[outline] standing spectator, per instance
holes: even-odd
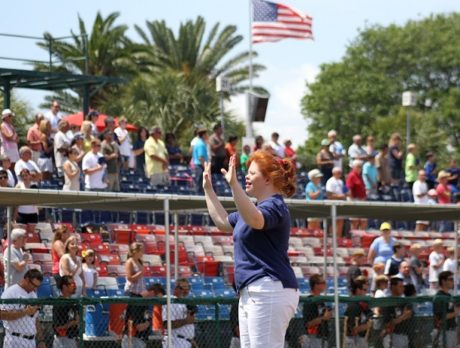
[[[368,348],[367,336],[370,331],[372,323],[371,318],[373,317],[373,313],[367,302],[362,301],[349,303],[344,314],[345,346],[352,348]],[[360,276],[354,279],[351,291],[352,296],[361,297],[368,295],[368,287],[367,278]]]
[[[133,145],[133,155],[135,156],[136,162],[136,169],[138,174],[142,176],[145,176],[145,156],[144,147],[145,143],[149,136],[148,131],[145,127],[140,127],[137,132],[137,138]]]
[[[79,191],[81,187],[80,179],[81,175],[81,171],[77,161],[78,161],[79,151],[73,147],[67,150],[67,158],[63,165],[64,183],[63,187],[63,191]],[[56,138],[59,136],[57,134]]]
[[[365,185],[362,176],[362,172],[363,162],[360,160],[354,160],[352,164],[352,169],[349,173],[346,179],[346,185],[349,190],[349,197],[351,200],[362,201],[366,200],[367,196],[366,195]],[[367,226],[367,220],[359,218],[351,218],[351,229],[360,229],[364,230]]]
[[[99,139],[95,138],[91,141],[91,150],[83,157],[82,166],[83,173],[85,174],[85,191],[105,191],[107,187],[107,183],[103,181],[104,176],[106,168],[105,158],[100,151],[101,149],[101,143]]]
[[[329,149],[329,151],[333,154],[334,160],[334,167],[338,167],[338,168],[342,169],[343,167],[342,161],[346,154],[346,152],[343,146],[337,139],[337,134],[335,130],[330,130],[328,133],[328,139],[330,144]]]
[[[13,168],[15,167],[15,163],[19,160],[18,146],[19,138],[17,133],[13,125],[13,117],[16,115],[9,109],[4,109],[2,113],[2,122],[0,125],[0,145],[1,154],[9,157]]]
[[[91,125],[91,133],[94,137],[98,138],[99,134],[99,131],[97,126],[97,122],[99,118],[99,112],[98,112],[94,110],[89,112],[86,119],[90,121]]]
[[[284,156],[292,161],[296,167],[297,169],[297,156],[296,152],[292,147],[292,141],[288,139],[289,140],[285,140],[284,145]]]
[[[330,334],[329,329],[329,322],[332,317],[332,309],[323,302],[310,301],[303,304],[303,314],[304,326],[306,330],[306,337],[301,337],[301,348],[314,348],[327,347]],[[321,296],[326,289],[326,283],[321,274],[315,274],[310,277],[309,281],[311,290],[310,298]]]
[[[226,155],[227,163],[231,157],[235,155],[238,159],[238,154],[237,147],[238,137],[234,135],[230,135],[228,138],[228,141],[225,146]],[[239,161],[236,162],[237,168],[238,169],[239,167]]]
[[[246,173],[248,168],[247,167],[247,162],[249,158],[250,154],[250,146],[248,145],[244,145],[242,151],[242,153],[240,157],[240,168],[243,173]]]
[[[168,154],[164,143],[161,139],[162,131],[159,126],[153,126],[150,131],[150,137],[146,141],[144,145],[146,172],[152,186],[163,185],[169,184],[168,161]]]
[[[429,204],[428,190],[428,186],[426,182],[426,175],[424,170],[418,170],[418,176],[417,180],[413,183],[412,190],[415,205],[416,204]],[[426,230],[429,224],[429,221],[421,220],[416,220],[416,231],[422,231]]]
[[[389,281],[388,277],[382,274],[376,277],[376,292],[374,296],[376,298],[380,298],[387,297],[387,292],[389,284],[388,281]]]
[[[67,136],[67,134],[70,128],[69,123],[65,120],[61,120],[58,125],[58,131],[55,136],[54,141],[54,156],[56,168],[59,176],[62,177],[64,174],[63,169],[63,165],[66,159],[66,156],[70,147],[71,141]]]
[[[437,166],[436,159],[435,155],[431,152],[427,152],[426,155],[426,161],[424,167],[425,172],[426,176],[426,181],[429,189],[431,189],[435,187],[436,181],[436,170]]]
[[[411,318],[413,317],[413,308],[408,304],[400,303],[396,305],[383,308],[383,319],[385,324],[383,344],[385,348],[409,348],[409,338]],[[391,296],[396,297],[402,297],[404,293],[404,287],[402,279],[393,276],[390,280],[390,288]]]
[[[204,194],[203,187],[203,174],[205,166],[205,163],[209,161],[208,156],[207,145],[208,139],[207,130],[203,128],[198,130],[198,135],[199,139],[198,140],[193,148],[192,157],[192,161],[194,165],[195,171],[195,179],[196,189],[198,194]]]
[[[438,279],[440,272],[441,274],[442,269],[445,259],[443,252],[443,242],[440,238],[433,241],[433,249],[429,256],[429,274],[428,279],[430,287],[430,291],[433,295],[438,287]]]
[[[385,187],[391,184],[391,173],[388,156],[388,146],[389,145],[385,144],[381,146],[380,151],[376,157],[376,167],[378,171],[378,178],[380,187],[384,188]]]
[[[381,263],[375,263],[372,267],[372,274],[370,278],[371,290],[371,292],[374,296],[378,288],[377,284],[377,280],[380,276],[384,276],[384,274],[385,264]]]
[[[96,290],[98,281],[98,272],[95,265],[96,259],[95,251],[92,249],[88,249],[83,251],[82,252],[82,269],[85,280],[86,289],[91,289]]]
[[[405,286],[410,284],[410,285],[414,286],[415,291],[417,292],[416,289],[417,281],[415,277],[411,272],[411,268],[409,262],[407,261],[402,261],[399,267],[399,271],[396,275],[396,277],[400,277],[403,281],[403,285]]]
[[[5,335],[3,343],[3,348],[46,348],[46,344],[44,339],[44,335],[40,321],[38,317],[39,311],[39,306],[32,306],[15,303],[1,305],[3,324],[5,331]],[[23,279],[18,283],[11,286],[4,291],[1,297],[3,299],[37,299],[36,291],[40,286],[43,280],[43,276],[41,272],[35,269],[31,269],[26,272]]]
[[[213,134],[209,138],[210,151],[211,167],[211,172],[214,174],[220,174],[221,168],[226,168],[228,165],[227,156],[226,158],[225,142],[223,138],[222,139],[223,133],[222,127],[220,123],[216,123],[213,128]]]
[[[433,309],[434,329],[432,333],[433,341],[432,347],[437,347],[456,348],[458,339],[457,334],[457,323],[456,319],[460,312],[460,307],[451,301],[452,297],[450,292],[455,286],[455,282],[454,273],[450,271],[443,271],[438,275],[439,289],[433,302]]]
[[[92,124],[90,121],[86,120],[82,122],[81,129],[80,131],[83,137],[83,150],[85,154],[91,151],[92,143],[93,140],[96,139],[93,135],[92,130]]]
[[[79,249],[77,240],[75,236],[71,236],[66,240],[65,245],[65,251],[64,255],[60,258],[59,265],[59,274],[61,278],[67,275],[72,277],[76,285],[75,297],[79,297],[86,294],[85,280],[82,269],[82,263],[81,259],[77,254]]]
[[[185,348],[197,347],[197,346],[194,340],[195,334],[195,328],[194,324],[195,320],[196,307],[191,307],[181,303],[172,303],[170,307],[172,331],[172,347]],[[181,278],[176,281],[174,292],[174,296],[179,299],[188,297],[190,286],[188,280],[184,278]],[[167,315],[167,306],[165,305],[162,309],[162,313],[163,321],[166,327]],[[163,339],[163,347],[168,347],[168,337],[165,335]]]
[[[163,335],[164,331],[164,328],[162,316],[162,306],[161,304],[157,304],[153,306],[152,325],[152,329],[158,334],[159,334]],[[165,296],[166,292],[161,283],[156,283],[155,284],[151,284],[147,290],[152,292],[153,297],[161,298]]]
[[[256,136],[255,140],[255,144],[253,149],[253,153],[254,152],[258,150],[262,150],[264,145],[264,139],[263,137],[259,135],[260,136]]]
[[[51,246],[51,251],[50,251],[52,259],[52,274],[55,278],[57,284],[59,281],[59,263],[61,258],[65,253],[65,243],[70,236],[70,233],[68,229],[65,225],[62,225],[54,230],[54,237]]]
[[[397,242],[393,245],[393,255],[386,261],[384,274],[390,278],[393,276],[398,274],[400,267],[400,266],[404,259],[405,250],[403,246]]]
[[[456,197],[460,192],[460,190],[458,186],[458,182],[460,173],[460,169],[457,165],[457,161],[454,159],[450,159],[449,166],[445,171],[450,174],[448,181],[449,186],[454,197],[453,197],[455,201],[457,201],[457,197]]]
[[[77,340],[79,336],[79,326],[80,322],[79,313],[79,309],[77,304],[57,304],[53,306],[53,328],[55,335],[54,334],[53,348],[77,348]],[[76,291],[76,284],[72,276],[67,275],[62,277],[59,283],[57,286],[60,291],[61,296],[58,298],[65,299],[69,299],[75,295]]]
[[[421,252],[421,248],[420,244],[416,243],[410,246],[409,253],[410,257],[409,262],[411,275],[415,282],[415,286],[417,293],[421,293],[425,286],[424,273],[424,268],[422,263],[419,258]]]
[[[121,157],[122,168],[127,171],[129,167],[129,159],[131,155],[132,147],[131,139],[128,131],[126,128],[127,124],[127,120],[124,116],[119,119],[119,127],[116,128],[114,132],[117,136],[118,141],[120,145],[119,146],[119,150]]]
[[[32,160],[35,162],[39,161],[38,160],[41,148],[41,144],[39,126],[41,121],[45,118],[43,114],[41,113],[36,113],[35,116],[35,121],[33,125],[28,129],[27,136],[27,145],[31,148],[32,152]]]
[[[119,178],[120,166],[119,167],[120,159],[120,150],[118,144],[115,142],[112,131],[106,130],[104,133],[104,139],[101,145],[101,151],[105,159],[106,164],[107,178],[107,188],[109,191],[120,192],[120,182]]]
[[[309,171],[308,175],[309,181],[305,188],[306,200],[309,201],[317,201],[325,199],[325,195],[323,189],[321,185],[321,180],[323,175],[318,169],[314,169]],[[321,227],[321,220],[317,218],[308,218],[308,228],[312,230],[319,230]]]
[[[381,236],[375,239],[372,243],[369,249],[368,259],[368,263],[371,264],[381,263],[386,264],[387,260],[390,259],[393,253],[393,247],[396,241],[391,235],[391,225],[387,222],[385,222],[380,225]]]
[[[5,171],[7,175],[7,186],[9,187],[13,187],[16,185],[16,181],[14,176],[11,170],[10,171],[11,163],[8,157],[4,155],[0,155],[0,169]]]
[[[240,315],[240,337],[242,346],[264,345],[274,347],[282,347],[289,322],[294,315],[299,299],[298,284],[287,254],[289,245],[288,241],[291,228],[291,217],[282,196],[291,197],[295,192],[295,168],[290,160],[281,159],[265,151],[256,151],[248,161],[249,169],[246,178],[246,193],[237,180],[235,164],[236,156],[231,157],[228,171],[223,170],[224,176],[232,191],[233,198],[238,211],[230,214],[226,212],[213,189],[211,180],[210,165],[206,166],[203,182],[207,207],[213,221],[221,231],[233,232],[235,244],[235,282],[240,295],[239,309]],[[250,195],[256,199],[257,205],[250,200]],[[273,308],[267,313],[266,308]]]
[[[401,181],[402,175],[402,165],[404,152],[400,149],[401,143],[401,137],[399,133],[393,133],[390,138],[389,145],[389,163],[391,171],[391,179],[392,177],[391,185],[399,185]]]
[[[355,160],[359,160],[363,162],[367,160],[368,155],[366,151],[362,146],[362,139],[361,135],[357,135],[359,134],[353,136],[353,144],[349,147],[348,151],[348,155],[350,158],[350,165],[352,165],[353,164]]]
[[[345,187],[342,178],[342,169],[339,167],[334,167],[332,171],[332,176],[326,183],[326,188],[325,186],[326,191],[327,199],[336,200],[346,200]],[[336,226],[337,238],[341,238],[343,234],[344,219],[338,218],[336,221]]]
[[[53,99],[50,110],[46,113],[45,114],[45,118],[50,121],[51,127],[51,136],[54,140],[54,137],[58,130],[58,125],[59,121],[63,118],[63,114],[60,111],[60,105],[58,101]]]
[[[279,135],[277,132],[273,132],[271,136],[271,140],[270,145],[275,155],[281,158],[284,158],[284,147],[279,142]]]
[[[11,260],[9,257],[8,248],[5,248],[3,256],[4,267],[5,271],[5,289],[15,284],[18,284],[23,278],[28,269],[28,261],[31,260],[31,255],[23,250],[25,246],[27,236],[25,229],[15,228],[11,232],[11,240],[12,244],[11,249]],[[9,271],[11,265],[11,275],[7,272]]]
[[[51,126],[49,120],[42,120],[39,128],[40,132],[41,148],[39,159],[37,164],[42,174],[42,180],[50,180],[52,176],[54,170],[53,159],[53,152],[54,154],[53,145],[53,139],[51,139]]]
[[[368,160],[363,166],[362,176],[365,184],[366,192],[367,197],[377,195],[378,181],[378,175],[377,170],[375,164],[375,160],[376,152],[369,154]]]
[[[107,116],[104,120],[104,130],[111,130],[114,135],[114,139],[117,143],[119,145],[120,143],[118,139],[117,135],[115,132],[116,126],[114,118],[110,116]],[[148,133],[147,131],[146,138],[148,137]],[[143,128],[142,126],[140,129]]]
[[[168,154],[168,158],[169,164],[173,166],[177,166],[183,163],[184,159],[182,152],[180,148],[176,143],[176,139],[173,133],[167,133],[165,136],[165,143]]]
[[[73,138],[71,142],[71,148],[77,150],[78,154],[76,161],[77,163],[81,164],[83,158],[86,153],[84,150],[84,141],[83,136],[80,132],[76,132],[78,133],[75,133]]]
[[[14,209],[14,220],[19,223],[24,224],[34,224],[38,223],[38,210],[37,206],[33,205],[20,205]],[[31,188],[32,178],[29,170],[25,168],[21,170],[18,177],[19,179],[18,185],[17,183],[16,188],[22,189],[26,189]]]
[[[142,258],[144,253],[143,243],[135,242],[129,246],[128,258],[125,264],[126,278],[125,289],[125,294],[131,297],[142,297],[142,293],[146,290],[144,282],[144,277],[143,273],[144,267]],[[131,310],[136,311],[135,305]]]
[[[366,139],[366,145],[365,149],[368,155],[370,155],[376,152],[375,145],[375,139],[372,135],[368,135]]]
[[[450,188],[448,184],[449,173],[442,170],[438,174],[438,185],[436,186],[437,198],[438,204],[452,204],[452,194]],[[447,221],[441,221],[439,227],[439,232],[453,231],[453,226],[451,222]]]
[[[383,307],[374,307],[373,311],[374,313],[373,333],[373,337],[375,337],[374,342],[376,348],[383,348],[383,343],[382,332],[384,325],[383,311]],[[382,274],[375,277],[375,289],[374,298],[383,298],[389,296],[388,292],[389,280],[385,275]]]
[[[358,277],[362,275],[362,272],[360,267],[364,265],[366,261],[365,254],[363,249],[355,249],[352,254],[351,257],[351,264],[349,267],[347,271],[347,275],[346,275],[348,287],[350,294],[354,293],[353,292],[354,280]]]
[[[455,248],[451,247],[448,247],[447,250],[447,258],[446,258],[442,268],[443,271],[451,271],[454,275],[457,271],[457,263],[455,259]]]
[[[323,175],[322,180],[322,184],[325,185],[327,181],[332,177],[332,171],[334,164],[334,159],[333,155],[329,150],[329,142],[326,138],[321,141],[321,147],[320,151],[316,156],[316,163],[320,170]]]
[[[409,187],[410,188],[412,189],[413,185],[417,178],[417,171],[418,161],[415,155],[416,151],[416,145],[414,144],[409,144],[407,148],[408,153],[407,153],[405,161],[405,181]]]

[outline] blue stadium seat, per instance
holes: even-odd
[[[52,287],[48,281],[48,283],[44,282],[42,282],[42,283],[38,289],[37,290],[37,296],[40,298],[48,298],[53,297],[53,294]]]
[[[230,319],[230,315],[231,305],[225,305],[219,304],[219,319],[222,320],[228,320]]]
[[[104,289],[97,289],[95,290],[91,289],[87,289],[86,294],[87,297],[97,298],[107,296],[107,291]]]
[[[228,298],[232,298],[236,297],[236,295],[235,291],[231,288],[222,289],[224,288],[220,289],[218,289],[214,290],[214,292],[215,296],[219,297]]]

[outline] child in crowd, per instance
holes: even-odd
[[[386,262],[384,275],[385,274],[389,277],[393,276],[399,273],[399,267],[401,263],[404,259],[405,250],[403,246],[399,243],[395,243],[393,247],[393,251],[394,253],[390,259]]]
[[[96,290],[97,286],[98,274],[95,264],[96,256],[95,251],[91,249],[87,249],[82,252],[82,267],[84,275],[85,281],[86,289],[92,289]]]
[[[447,257],[443,265],[443,271],[450,271],[454,274],[456,274],[457,270],[457,267],[455,259],[455,249],[452,247],[448,247],[447,250]]]
[[[370,291],[371,289],[371,294],[375,294],[376,290],[377,290],[376,279],[380,276],[384,275],[385,265],[384,263],[379,262],[373,265],[373,273],[371,277],[371,286]]]

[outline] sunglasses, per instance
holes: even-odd
[[[38,285],[35,283],[30,279],[29,280],[30,283],[34,288],[36,290],[40,287],[41,283],[41,281]]]

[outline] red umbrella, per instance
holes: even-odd
[[[77,112],[79,113],[68,115],[67,116],[63,118],[68,121],[70,125],[76,125],[80,127],[83,121],[83,113],[81,112]],[[104,121],[109,116],[101,113],[100,113],[98,118],[96,124],[98,131],[102,132],[105,128],[105,124]],[[133,132],[137,131],[137,127],[133,125],[128,123],[126,127],[127,131]],[[118,128],[118,117],[114,117],[115,124]]]

